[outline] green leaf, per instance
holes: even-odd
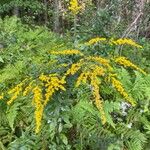
[[[63,134],[61,134],[60,137],[64,144],[67,145],[68,143],[68,141],[67,137]]]
[[[0,55],[0,62],[4,63],[4,61],[2,57]]]

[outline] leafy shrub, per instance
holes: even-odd
[[[126,45],[141,48],[141,46],[133,41],[128,39],[118,39],[118,40],[102,38],[95,38],[85,43],[74,46],[69,40],[59,38],[45,29],[39,27],[31,28],[23,24],[16,18],[7,19],[1,22],[1,33],[7,38],[0,37],[4,47],[1,53],[2,62],[1,63],[1,82],[0,87],[2,95],[0,97],[1,116],[0,123],[0,147],[3,149],[46,149],[58,150],[75,149],[109,149],[107,150],[115,149],[122,150],[120,149],[138,150],[145,149],[150,146],[146,143],[150,138],[149,134],[150,132],[149,121],[150,85],[150,77],[141,69],[129,61],[126,57],[120,56],[116,56],[113,49],[119,45]],[[15,42],[12,40],[15,36]],[[112,49],[111,53],[108,48]],[[12,26],[8,26],[11,22]],[[99,48],[102,47],[104,51]]]

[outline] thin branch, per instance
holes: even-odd
[[[141,16],[142,15],[144,14],[141,12],[140,12],[135,19],[130,25],[127,29],[122,36],[122,38],[127,37],[132,30],[133,26],[137,23],[138,20]]]

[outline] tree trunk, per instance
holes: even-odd
[[[60,31],[60,26],[59,13],[59,9],[60,1],[58,0],[54,0],[54,24],[53,28],[54,32],[55,32],[59,33]]]
[[[49,24],[48,23],[48,14],[47,10],[48,4],[47,0],[44,0],[45,9],[44,16],[45,25]]]

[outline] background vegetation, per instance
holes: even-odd
[[[150,69],[150,44],[149,40],[150,36],[150,0],[79,0],[77,12],[69,8],[71,4],[69,0],[1,0],[0,5],[0,101],[0,150],[71,150],[150,150],[150,74],[149,76]],[[107,70],[105,76],[98,76],[99,88],[99,93],[103,100],[103,107],[107,122],[103,125],[102,116],[102,112],[98,108],[95,102],[95,98],[93,95],[94,88],[90,83],[90,79],[85,83],[81,83],[79,87],[75,86],[78,79],[82,72],[89,71],[93,71],[89,65],[99,65],[100,68],[104,66],[95,62],[86,60],[89,56],[106,58],[113,68],[118,80],[122,83],[123,87],[130,97],[136,101],[136,106],[134,107],[104,78],[109,76],[109,70]],[[63,85],[66,91],[60,89],[53,94],[49,99],[50,100],[44,108],[39,132],[37,134],[35,131],[37,125],[35,113],[37,108],[33,103],[34,92],[30,91],[27,95],[23,96],[26,87],[34,80],[33,87],[37,86],[41,87],[43,96],[47,87],[42,86],[39,78],[42,74],[47,75],[57,73],[60,80],[73,64],[78,62],[83,58],[86,63],[82,68],[71,75],[67,76],[65,85]],[[124,56],[146,72],[146,76],[138,71],[128,67],[115,64],[114,60],[119,56]],[[13,97],[8,92],[22,82],[25,78],[26,80],[23,89],[12,103],[8,105],[9,100]],[[138,48],[130,44],[110,44],[109,41],[119,39],[130,38],[143,47]],[[95,37],[105,37],[107,42],[99,41],[89,45],[86,42]],[[69,50],[71,55],[64,54],[54,55],[55,52],[61,53],[65,50]],[[82,55],[73,54],[73,50],[78,50]]]

